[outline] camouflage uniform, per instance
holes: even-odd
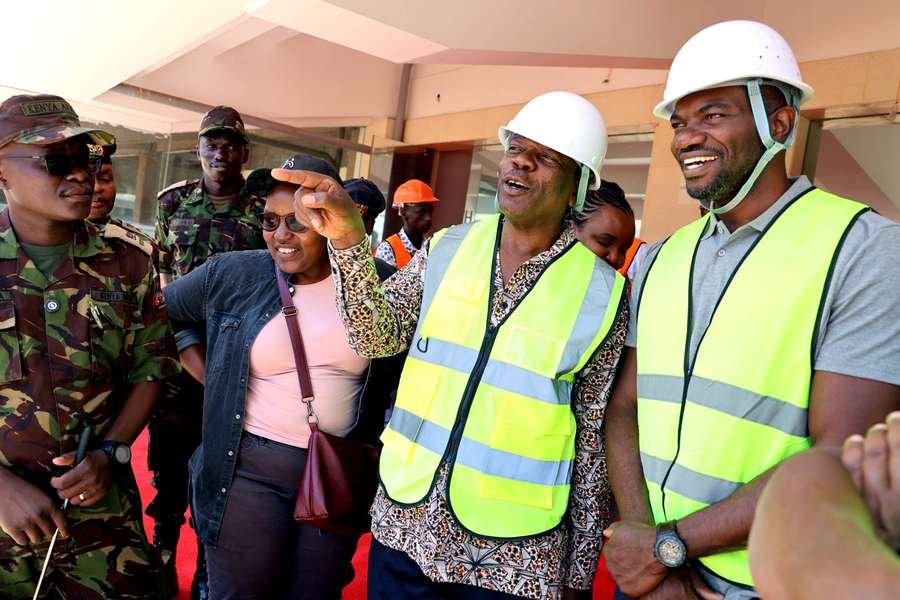
[[[214,254],[222,252],[265,248],[260,221],[265,202],[242,186],[234,200],[227,206],[217,209],[209,199],[201,179],[179,182],[159,192],[156,237],[159,250],[160,272],[171,281],[185,275],[202,264]],[[154,544],[163,551],[164,558],[168,561],[175,549],[188,500],[188,459],[199,444],[202,417],[203,387],[186,372],[165,384],[158,408],[151,419],[148,466],[154,473],[153,483],[158,493],[145,510],[155,521]],[[246,140],[240,115],[230,107],[216,107],[204,116],[198,136],[202,136],[216,130],[227,130]],[[180,332],[179,348],[205,341],[204,335],[193,332]],[[198,546],[198,578],[205,578],[203,548]]]
[[[159,204],[156,231],[156,237],[160,252],[160,272],[173,279],[183,276],[206,261],[211,255],[221,252],[265,248],[260,222],[265,200],[252,195],[243,187],[231,205],[217,211],[203,190],[202,179],[179,182],[161,191],[158,196]]]
[[[152,262],[157,272],[159,271],[159,252],[156,244],[154,240],[139,228],[126,221],[113,217],[108,217],[104,222],[91,222],[98,230],[101,236],[106,237],[119,239],[127,242],[139,247],[146,253],[151,256]]]
[[[76,450],[78,436],[86,423],[92,426],[95,441],[103,438],[116,418],[132,386],[140,382],[161,380],[178,372],[171,330],[149,253],[132,240],[111,236],[103,237],[91,223],[78,224],[70,256],[63,259],[48,279],[18,244],[7,210],[0,212],[0,440],[0,465],[56,497],[48,480],[59,471],[50,463],[55,456]],[[71,536],[57,540],[41,597],[92,600],[112,598],[160,598],[159,557],[147,542],[141,521],[140,500],[130,468],[117,468],[105,499],[90,508],[71,506],[67,513]],[[31,598],[49,542],[20,546],[0,530],[0,598]]]

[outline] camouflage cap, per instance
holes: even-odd
[[[202,118],[198,137],[201,137],[211,132],[219,130],[223,130],[232,132],[238,135],[245,143],[249,142],[245,132],[245,127],[241,116],[234,108],[226,106],[216,106],[208,111]]]
[[[106,146],[115,143],[115,137],[110,133],[97,129],[81,126],[79,119],[71,105],[63,98],[53,95],[17,95],[9,98],[0,105],[0,147],[13,143],[48,145],[82,135],[89,135],[94,144]]]
[[[305,154],[294,154],[285,160],[281,167],[282,169],[310,171],[325,175],[341,183],[340,175],[331,163],[323,159]],[[272,177],[270,168],[259,168],[250,173],[246,181],[246,188],[249,193],[260,197],[266,197],[278,182]]]
[[[111,156],[116,152],[117,148],[116,142],[111,144],[104,145],[100,147],[101,155],[101,164],[111,164]]]

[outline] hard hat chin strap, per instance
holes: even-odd
[[[574,207],[573,206],[575,212],[582,212],[586,196],[590,175],[590,171],[586,165],[582,164],[580,166],[581,170],[579,182]]]
[[[750,191],[768,164],[777,154],[790,146],[794,140],[796,129],[796,120],[793,128],[784,142],[779,142],[772,137],[761,89],[762,79],[753,79],[746,82],[750,104],[758,134],[765,148],[764,152],[759,159],[749,177],[731,200],[721,207],[708,207],[709,211],[717,215],[727,213],[739,205]],[[789,86],[783,86],[776,82],[767,82],[779,88],[785,96],[789,105],[795,110],[795,114],[799,116],[799,110],[795,91]]]

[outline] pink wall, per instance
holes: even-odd
[[[819,152],[815,173],[814,184],[828,191],[867,204],[886,217],[900,222],[900,210],[891,201],[839,141],[831,131],[823,131],[821,138]],[[884,160],[891,160],[887,156]]]

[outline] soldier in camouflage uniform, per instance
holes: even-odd
[[[127,240],[140,247],[153,257],[154,266],[158,269],[158,250],[153,239],[146,235],[142,230],[128,222],[111,216],[115,204],[117,188],[111,158],[116,150],[116,144],[102,146],[101,170],[95,178],[91,208],[88,220],[100,230],[102,235]]]
[[[241,117],[234,108],[219,106],[210,110],[201,120],[197,152],[203,173],[200,179],[179,182],[160,192],[156,234],[160,255],[160,269],[163,284],[183,276],[219,252],[265,248],[260,221],[265,201],[248,192],[241,171],[249,156],[248,140]],[[154,544],[162,550],[167,563],[174,569],[174,553],[187,504],[188,460],[199,443],[202,415],[204,365],[203,332],[181,331],[176,338],[185,372],[175,380],[166,384],[161,401],[150,427],[149,467],[153,472],[157,495],[147,508],[147,514],[155,519]],[[198,544],[198,567],[192,597],[203,597],[205,580],[205,563],[202,559],[203,546]]]
[[[99,168],[99,145],[115,141],[107,133],[81,127],[72,106],[58,96],[12,96],[0,106],[0,184],[10,205],[0,213],[0,491],[0,598],[32,598],[53,529],[60,528],[40,597],[89,600],[161,598],[160,557],[147,541],[141,522],[140,501],[128,458],[128,447],[146,424],[159,392],[161,380],[178,372],[173,338],[150,255],[131,240],[103,236],[88,222],[94,174]],[[78,438],[85,426],[91,426],[93,443],[81,464],[73,467]],[[62,499],[71,501],[66,513],[59,509]]]

